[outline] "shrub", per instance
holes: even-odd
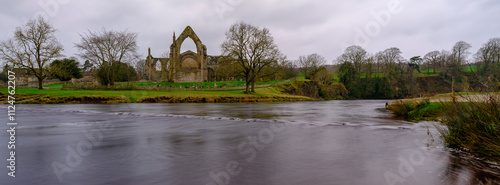
[[[111,63],[106,62],[98,69],[97,74],[98,79],[101,85],[114,85],[115,82],[119,82],[132,81],[137,79],[137,73],[134,68],[130,65],[126,63],[122,63],[116,62]]]
[[[348,97],[348,92],[344,85],[340,83],[341,84],[333,84],[329,85],[321,84],[320,87],[319,96],[324,99],[327,100],[340,100],[347,99]]]
[[[441,103],[432,103],[429,99],[425,99],[420,101],[405,102],[401,100],[397,102],[389,107],[397,117],[403,118],[409,120],[437,120],[436,116],[437,117],[443,115],[443,107]]]
[[[84,77],[82,76],[80,68],[78,68],[79,64],[75,59],[64,59],[60,60],[56,60],[54,61],[50,64],[49,72],[50,70],[51,75],[62,81],[68,81],[72,79],[73,78],[80,78]]]
[[[485,101],[477,101],[470,100],[466,103],[462,103],[454,101],[448,104],[443,104],[445,112],[445,116],[442,121],[447,129],[439,128],[440,131],[448,147],[463,150],[468,150],[480,157],[483,157],[500,163],[500,105],[498,99],[491,95],[489,95],[489,99]]]

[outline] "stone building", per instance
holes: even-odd
[[[170,49],[169,58],[159,58],[151,56],[151,50],[149,49],[145,64],[145,73],[149,81],[160,81],[183,82],[192,82],[215,81],[215,71],[217,64],[218,56],[209,56],[207,53],[207,48],[202,42],[190,26],[187,26],[178,38],[173,33],[173,40]],[[180,50],[183,43],[188,38],[193,40],[196,46],[197,52],[187,51],[180,54]],[[161,70],[157,70],[156,65],[161,64]]]
[[[79,79],[72,78],[70,81],[60,81],[59,79],[55,78],[50,75],[46,78],[43,81],[43,85],[48,85],[62,83],[67,84],[65,83],[82,84],[98,84],[98,81],[95,74],[96,70],[92,70],[90,71],[83,71],[81,72],[83,77]],[[17,88],[18,87],[38,87],[38,79],[29,69],[25,68],[15,68],[11,70],[15,73],[16,79],[15,79]]]

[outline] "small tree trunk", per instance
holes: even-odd
[[[42,78],[38,78],[38,84],[39,82],[38,89],[41,90],[43,89],[43,79]]]
[[[455,90],[455,76],[453,76],[452,79],[452,93],[454,96]]]
[[[252,87],[251,92],[255,92],[255,82],[256,81],[252,80],[251,85]]]
[[[249,74],[247,72],[245,79],[246,88],[245,93],[249,94],[247,93],[251,92],[249,90],[250,81],[249,78]]]
[[[110,72],[110,67],[108,66],[103,66],[106,68],[104,69],[106,72],[106,78],[107,80],[103,85],[109,86],[111,81]]]
[[[109,85],[114,85],[115,79],[115,75],[116,71],[114,70],[114,66],[112,63],[111,67],[110,72],[111,70],[110,76],[111,74],[111,78],[109,83],[111,84]]]

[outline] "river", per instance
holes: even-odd
[[[393,119],[391,114],[384,109],[386,100],[357,100],[353,101],[330,101],[278,103],[232,104],[149,104],[77,105],[73,104],[57,105],[16,105],[16,116],[18,124],[16,131],[16,178],[8,176],[9,150],[7,146],[9,138],[5,131],[0,135],[0,142],[5,142],[0,149],[1,164],[4,169],[0,176],[2,184],[138,184],[142,185],[153,184],[205,185],[226,184],[290,185],[375,184],[435,185],[454,184],[500,184],[500,169],[497,165],[476,159],[464,153],[451,150],[445,148],[434,126],[435,122],[420,122],[416,123]],[[7,123],[6,105],[0,119]],[[1,129],[8,130],[7,124],[3,124]]]

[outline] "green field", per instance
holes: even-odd
[[[461,70],[464,72],[477,72],[477,66],[468,66],[466,67],[465,67]]]
[[[245,94],[242,90],[208,91],[156,91],[152,90],[146,91],[147,90],[137,91],[105,91],[83,90],[62,90],[56,87],[48,89],[40,90],[36,88],[20,88],[16,89],[16,94],[34,94],[49,95],[59,97],[67,97],[90,96],[119,97],[124,97],[128,98],[131,102],[135,102],[141,98],[148,97],[168,96],[177,97],[205,97],[209,98],[220,97],[224,96],[239,97],[252,97],[250,96],[264,97],[281,96],[283,97],[292,95],[283,94],[274,88],[262,88],[256,89],[256,93],[252,94]],[[2,89],[1,92],[7,92],[7,89]]]
[[[433,69],[427,69],[425,70],[421,70],[421,73],[426,74],[436,74],[436,75],[440,73],[440,71],[438,70],[434,71]]]
[[[120,97],[126,100],[126,102],[140,102],[143,98],[166,97],[170,97],[182,99],[183,98],[206,98],[215,99],[223,97],[228,97],[237,98],[237,97],[254,99],[278,97],[283,98],[300,99],[300,98],[312,100],[311,98],[289,95],[280,91],[279,87],[275,87],[267,86],[254,89],[257,92],[250,94],[245,94],[243,89],[237,89],[223,90],[219,89],[198,91],[184,90],[173,91],[161,90],[115,90],[117,91],[109,90],[62,90],[63,84],[53,84],[44,86],[47,89],[40,90],[37,88],[16,88],[16,94],[20,96],[24,94],[25,96],[38,95],[42,98],[45,96],[58,97],[81,97],[85,96],[104,97]],[[197,83],[175,83],[175,85],[204,85],[226,84],[231,83],[236,85],[245,83],[243,82],[201,82]],[[132,83],[128,85],[143,86],[155,86],[169,83]],[[257,83],[255,84],[267,85],[285,82],[283,81],[272,81],[268,82]],[[7,89],[0,89],[0,92],[7,93]]]

